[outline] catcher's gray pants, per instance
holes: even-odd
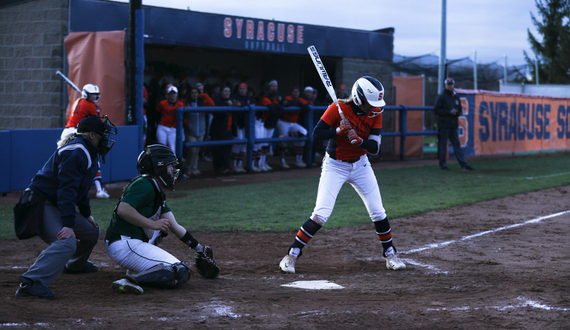
[[[86,265],[88,258],[97,242],[100,234],[99,228],[95,228],[86,218],[78,213],[75,219],[75,224],[73,229],[76,237],[62,240],[57,238],[57,234],[63,227],[60,210],[50,202],[46,201],[44,208],[44,216],[42,232],[40,238],[49,245],[45,250],[41,252],[33,265],[22,276],[30,279],[48,288],[56,278],[62,271],[66,265],[71,270],[82,270]]]

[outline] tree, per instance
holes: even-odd
[[[531,69],[534,81],[536,76],[535,65],[535,61],[538,60],[539,74],[539,82],[543,84],[570,84],[570,0],[535,0],[535,3],[543,20],[539,21],[531,12],[531,17],[533,24],[537,27],[538,33],[542,35],[542,42],[538,41],[536,37],[528,30],[528,39],[535,56],[532,60],[528,55],[526,51],[524,51],[525,58]]]

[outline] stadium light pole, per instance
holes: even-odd
[[[445,76],[446,49],[446,0],[442,0],[442,6],[441,29],[441,34],[440,57],[439,65],[438,82],[438,95],[443,91],[443,83],[446,77]]]
[[[476,90],[478,89],[477,72],[477,51],[475,50],[473,51],[474,55],[473,67],[474,83],[474,88],[472,89]]]

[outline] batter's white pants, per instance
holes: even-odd
[[[350,183],[363,201],[372,221],[378,221],[383,220],[386,216],[382,201],[378,184],[372,168],[367,156],[363,155],[357,162],[353,163],[344,162],[332,159],[327,152],[323,161],[317,196],[316,205],[310,218],[316,223],[323,226],[331,215],[339,192],[345,182]]]
[[[161,248],[155,245],[147,243],[137,239],[132,239],[128,237],[123,237],[123,238],[110,244],[106,241],[105,247],[108,254],[112,260],[122,267],[128,269],[132,275],[132,273],[137,274],[159,264],[172,264],[180,262],[177,258]]]
[[[176,128],[174,127],[169,127],[158,124],[156,135],[158,143],[165,145],[172,149],[176,156]]]

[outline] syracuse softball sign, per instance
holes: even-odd
[[[525,152],[530,152],[566,149],[570,147],[570,98],[543,97],[527,95],[481,91],[458,90],[462,103],[465,120],[460,123],[463,131],[462,144],[469,155],[486,155]]]

